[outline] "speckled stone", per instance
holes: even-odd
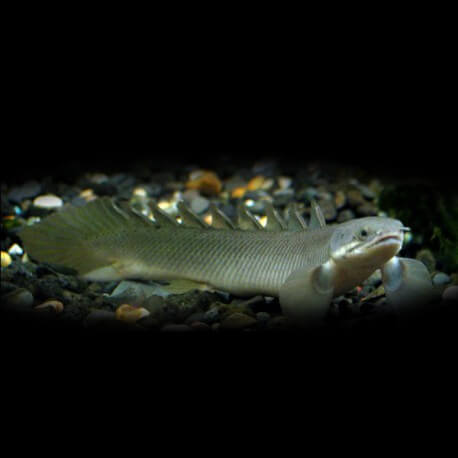
[[[355,215],[353,211],[349,209],[347,209],[340,212],[337,218],[337,222],[340,223],[342,223],[351,220],[355,218]]]
[[[357,207],[360,205],[364,204],[366,202],[360,190],[354,189],[350,189],[347,193],[348,202],[351,207]]]
[[[376,216],[378,211],[376,206],[373,204],[369,202],[365,202],[365,203],[358,206],[356,210],[357,214],[364,217],[365,216]]]
[[[243,313],[235,312],[224,319],[221,325],[222,329],[233,330],[243,329],[251,326],[255,325],[257,321],[253,318]]]

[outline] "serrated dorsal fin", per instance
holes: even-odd
[[[295,202],[288,204],[287,211],[287,223],[288,231],[303,231],[307,230],[307,225],[305,221],[299,212],[297,206]]]
[[[311,200],[311,216],[309,224],[310,229],[318,229],[326,226],[326,224],[325,219],[320,207],[319,206],[315,200]]]
[[[264,230],[271,231],[279,231],[286,230],[286,225],[270,201],[265,201],[265,211],[267,218],[267,223]]]
[[[263,227],[241,202],[237,206],[238,218],[237,216],[238,227],[243,230],[263,230]]]
[[[212,218],[212,227],[218,229],[235,229],[234,225],[231,221],[224,213],[219,210],[213,202],[211,202],[210,207],[211,214]]]
[[[158,225],[162,227],[167,226],[178,226],[178,222],[158,207],[158,205],[153,201],[149,201],[149,205],[152,211],[154,218]]]
[[[182,220],[182,224],[187,227],[209,228],[209,226],[190,209],[186,205],[183,201],[177,202],[177,207],[180,213]]]

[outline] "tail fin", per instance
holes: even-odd
[[[117,260],[110,258],[108,250],[98,249],[98,240],[102,241],[104,237],[141,226],[145,226],[154,229],[154,222],[128,208],[121,209],[109,198],[104,197],[90,202],[82,207],[71,207],[55,213],[38,223],[24,228],[19,234],[24,243],[25,249],[29,256],[40,261],[63,265],[73,268],[81,275],[99,268],[106,267]]]

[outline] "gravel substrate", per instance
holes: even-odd
[[[109,196],[128,201],[139,211],[148,212],[147,199],[155,199],[160,207],[171,215],[177,215],[176,202],[183,200],[205,220],[209,218],[209,206],[212,201],[230,218],[234,219],[238,202],[242,200],[261,224],[265,224],[263,201],[271,201],[280,215],[284,215],[288,204],[296,202],[306,220],[310,214],[310,202],[313,198],[319,203],[328,224],[343,222],[356,217],[386,215],[379,205],[384,184],[376,176],[363,179],[322,169],[318,163],[300,170],[281,170],[275,162],[266,160],[243,169],[206,170],[196,166],[183,167],[178,170],[107,174],[102,171],[77,177],[72,183],[54,182],[51,178],[10,186],[2,184],[1,273],[1,292],[2,312],[10,319],[92,330],[103,330],[175,333],[275,332],[293,329],[290,322],[283,316],[277,299],[268,297],[239,298],[222,291],[201,291],[184,285],[166,284],[150,281],[93,282],[80,279],[68,268],[36,262],[25,253],[17,230],[67,206],[80,206],[101,196]],[[328,328],[345,333],[363,329],[369,331],[376,325],[391,329],[397,325],[395,314],[386,304],[380,276],[377,272],[364,283],[343,296],[334,298],[329,313]],[[402,255],[420,259],[429,269],[435,286],[443,293],[443,301],[435,306],[438,313],[456,315],[458,275],[430,249],[423,246],[424,239],[413,226],[412,233],[406,237]]]

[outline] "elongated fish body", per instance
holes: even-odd
[[[72,267],[84,278],[105,281],[131,278],[152,279],[188,279],[239,295],[248,296],[257,294],[280,297],[280,302],[286,309],[302,307],[308,300],[311,304],[326,304],[331,295],[340,295],[363,281],[397,254],[402,244],[402,222],[389,218],[372,217],[356,219],[342,224],[326,226],[321,210],[313,203],[309,228],[293,206],[290,210],[287,224],[281,219],[271,204],[266,203],[267,225],[264,229],[244,207],[239,207],[238,228],[212,204],[212,227],[206,224],[182,204],[178,205],[183,221],[182,225],[151,203],[154,222],[126,205],[117,206],[110,198],[99,198],[80,208],[69,208],[55,213],[37,224],[24,228],[20,235],[30,256],[39,260]]]
[[[240,295],[262,294],[277,296],[280,287],[291,272],[307,265],[321,264],[329,258],[328,250],[332,227],[304,232],[283,231],[279,232],[255,230],[201,228],[170,224],[156,225],[150,220],[127,209],[118,209],[109,199],[99,199],[82,208],[65,210],[49,217],[41,223],[25,229],[21,234],[30,255],[38,259],[73,267],[85,278],[96,280],[113,280],[125,278],[164,279],[184,278],[205,284]]]

